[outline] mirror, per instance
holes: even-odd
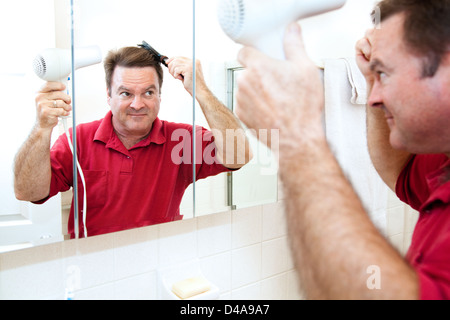
[[[145,41],[162,54],[169,56],[182,56],[192,59],[193,53],[193,7],[191,1],[175,0],[164,1],[148,0],[101,0],[95,1],[75,0],[75,36],[74,41],[76,48],[95,44],[101,48],[104,58],[113,49],[138,45]],[[77,123],[85,123],[99,119],[103,119],[110,109],[109,104],[108,106],[103,64],[78,70],[76,79],[77,101]],[[160,120],[174,123],[193,124],[193,98],[184,88],[182,83],[171,76],[166,67],[162,66],[164,81],[161,91],[160,110],[158,116]],[[193,192],[187,190],[181,203],[179,215],[174,213],[172,209],[168,209],[174,217],[161,217],[154,221],[146,221],[135,224],[129,228],[194,217],[193,202]],[[165,188],[156,188],[153,194],[155,198],[161,199],[172,191]],[[138,197],[131,201],[143,207],[144,199]],[[186,166],[186,172],[192,173],[192,163]],[[149,180],[160,172],[148,172]],[[147,202],[149,210],[153,210],[153,204]],[[164,137],[169,141],[175,137]],[[177,8],[171,11],[167,8]],[[154,209],[160,214],[161,210]]]
[[[278,198],[278,162],[274,155],[264,144],[257,140],[254,134],[243,126],[246,132],[253,154],[253,159],[240,170],[212,177],[195,183],[196,193],[195,200],[196,208],[195,212],[196,216],[233,210],[276,202]],[[196,28],[196,43],[195,50],[196,58],[201,61],[204,76],[207,84],[217,98],[221,101],[232,111],[236,111],[235,95],[237,87],[236,80],[242,70],[239,64],[235,61],[241,46],[235,43],[227,37],[221,28],[217,16],[217,1],[203,0],[196,0],[195,20]],[[208,125],[200,109],[196,108],[196,120],[198,124],[208,128]]]
[[[2,104],[4,115],[1,120],[3,154],[0,165],[1,178],[0,195],[3,205],[0,211],[0,253],[69,239],[68,231],[69,217],[73,192],[69,191],[56,195],[44,204],[38,205],[16,200],[14,193],[12,168],[17,151],[29,135],[34,124],[36,115],[35,103],[36,93],[45,82],[33,73],[32,62],[37,54],[48,48],[75,48],[93,45],[99,46],[104,58],[109,50],[127,46],[135,46],[144,40],[164,55],[193,58],[195,43],[195,54],[197,59],[201,60],[207,84],[217,97],[233,110],[233,98],[226,93],[233,90],[234,84],[228,80],[238,75],[228,62],[235,59],[239,47],[226,37],[220,29],[216,17],[215,1],[197,1],[194,12],[194,1],[178,0],[157,1],[153,0],[76,0],[72,2],[68,0],[19,0],[7,4],[0,14],[2,28],[15,31],[4,35],[9,50],[1,50],[0,82],[4,98]],[[239,197],[244,198],[254,190],[254,186],[245,191],[238,189],[250,179],[241,168],[238,172],[224,173],[195,182],[187,188],[180,205],[180,214],[184,219],[254,205],[250,202],[242,203],[236,202]],[[77,70],[73,79],[75,91],[75,118],[77,125],[103,119],[110,109],[108,105],[103,63]],[[188,94],[179,80],[175,80],[163,66],[164,81],[159,119],[171,122],[193,124],[210,129],[197,102]],[[60,125],[53,130],[52,145],[64,131]],[[207,43],[215,36],[222,45],[213,48]],[[276,199],[276,183],[267,199]],[[195,25],[197,37],[193,37],[194,15],[197,11]],[[73,38],[71,27],[72,18],[74,23]],[[241,182],[239,176],[243,171]]]
[[[259,136],[261,141],[257,139],[255,134],[248,130],[247,136],[254,152],[254,159],[239,171],[231,173],[230,183],[231,189],[229,195],[229,202],[233,209],[237,209],[278,202],[278,163],[277,154],[272,152],[262,141],[269,137],[266,135],[271,135],[272,147],[277,148],[279,137],[278,131],[272,130],[265,132],[265,136],[262,130]],[[227,64],[228,94],[228,104],[235,113],[238,107],[235,99],[237,87],[237,79],[244,69],[240,65],[233,63]]]
[[[30,133],[36,118],[35,100],[36,92],[46,83],[33,73],[32,62],[37,54],[48,48],[62,48],[67,49],[95,45],[100,47],[104,58],[109,50],[127,46],[136,46],[144,40],[168,56],[183,56],[193,59],[193,7],[191,1],[179,0],[158,1],[154,0],[100,0],[96,1],[78,0],[74,1],[46,0],[20,0],[10,4],[1,4],[6,7],[1,10],[1,21],[3,29],[15,30],[2,39],[8,44],[8,50],[1,50],[1,61],[0,78],[4,99],[2,104],[4,115],[1,120],[2,142],[5,152],[0,166],[2,181],[0,196],[3,204],[0,214],[0,252],[9,251],[68,239],[68,219],[72,198],[72,191],[56,195],[43,205],[35,205],[28,202],[16,201],[14,193],[12,169],[15,155]],[[110,109],[108,104],[103,64],[100,64],[77,70],[72,80],[75,84],[75,115],[77,124],[86,123],[104,118]],[[168,73],[167,69],[163,69],[165,81],[162,90],[162,99],[159,118],[170,122],[192,124],[193,118],[193,100],[180,81],[176,80]],[[193,192],[186,192],[180,207],[180,214],[187,218],[193,217]],[[54,131],[52,144],[63,131],[59,125]],[[72,12],[74,25],[73,36],[71,31]],[[175,20],[177,27],[173,27]]]

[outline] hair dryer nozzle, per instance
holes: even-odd
[[[41,78],[44,77],[47,72],[47,67],[45,59],[42,55],[38,55],[33,61],[33,69],[36,75]]]
[[[33,68],[36,75],[43,80],[48,81],[60,81],[71,73],[71,55],[70,50],[54,48],[55,49],[47,49],[43,51],[37,55],[33,62]]]
[[[45,50],[36,56],[33,62],[33,68],[36,75],[40,78],[46,81],[62,81],[67,79],[72,70],[72,59],[71,50],[65,49],[52,48]],[[99,63],[102,61],[102,56],[100,48],[96,46],[91,46],[89,47],[84,47],[75,49],[74,53],[75,69],[77,69]]]

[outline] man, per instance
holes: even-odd
[[[107,86],[107,97],[111,110],[103,120],[77,126],[78,154],[79,162],[85,177],[87,196],[86,228],[89,236],[182,219],[178,208],[185,190],[194,179],[191,151],[192,141],[194,135],[192,126],[167,122],[158,118],[161,100],[161,89],[163,82],[163,71],[159,62],[145,48],[127,47],[109,53],[104,62]],[[36,98],[37,112],[37,121],[30,136],[18,153],[15,164],[15,196],[20,200],[42,203],[59,192],[69,190],[73,185],[72,155],[65,135],[61,136],[50,151],[50,139],[53,128],[57,125],[59,117],[68,115],[71,109],[71,97],[62,92],[64,86],[59,83],[51,82],[46,84]],[[195,162],[196,179],[200,179],[223,172],[240,168],[250,159],[250,152],[244,133],[237,118],[221,103],[212,94],[207,87],[202,74],[201,65],[196,62],[196,97],[214,134],[205,129],[195,130],[195,138],[202,152]],[[186,90],[193,96],[193,65],[192,60],[177,56],[166,61],[171,75],[182,82]],[[74,237],[73,204],[69,221],[69,234]],[[226,129],[233,131],[233,140],[225,138]],[[84,197],[80,192],[80,209]]]
[[[369,95],[367,106],[368,143],[373,163],[384,180],[405,201],[421,213],[406,260],[381,236],[372,223],[351,186],[344,176],[327,143],[321,121],[324,103],[322,83],[315,67],[306,55],[299,25],[289,25],[285,37],[286,61],[274,61],[252,48],[243,48],[238,58],[248,71],[239,79],[238,106],[238,117],[251,128],[278,128],[280,132],[280,173],[286,192],[286,209],[293,256],[303,288],[310,299],[446,299],[450,298],[450,143],[450,23],[450,0],[383,0],[376,11],[381,12],[381,27],[370,31],[356,46],[358,64],[368,83]],[[381,286],[374,288],[369,284],[371,276],[378,276]]]

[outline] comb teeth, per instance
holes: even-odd
[[[139,46],[149,51],[154,55],[155,55],[159,58],[161,56],[154,48],[150,46],[147,42],[143,41],[144,42],[140,45]]]
[[[144,40],[141,45],[140,43],[138,46],[145,49],[151,53],[152,55],[156,57],[158,61],[168,67],[165,61],[165,59],[169,59],[167,58],[169,57],[163,56],[159,53],[152,47],[146,42]]]

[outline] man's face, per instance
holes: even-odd
[[[120,66],[116,67],[112,78],[111,89],[108,93],[108,100],[113,116],[113,126],[118,133],[126,137],[143,137],[149,134],[154,121],[157,117],[159,112],[161,102],[159,81],[155,69],[151,67],[137,68],[128,68]]]
[[[404,17],[402,13],[388,19],[382,23],[381,28],[375,31],[372,46],[371,66],[375,81],[374,86],[369,98],[368,104],[373,107],[379,107],[383,109],[390,129],[390,142],[394,148],[406,150],[413,153],[450,153],[450,65],[448,57],[442,63],[436,74],[432,77],[423,78],[423,59],[413,54],[403,41],[403,27]]]

